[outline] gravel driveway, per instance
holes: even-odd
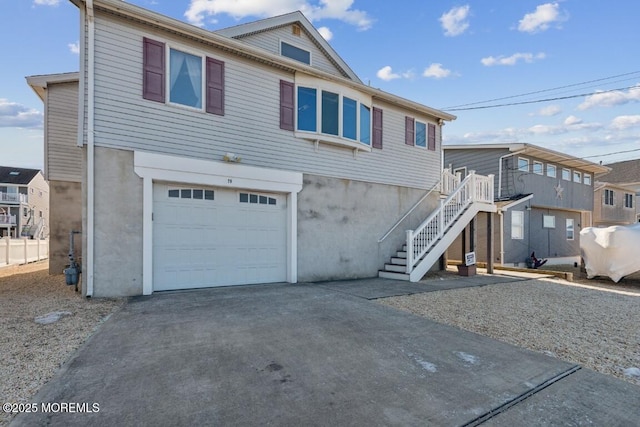
[[[0,365],[0,403],[26,403],[54,375],[57,370],[91,334],[99,324],[124,303],[124,299],[116,300],[101,299],[88,300],[75,293],[74,288],[65,286],[63,275],[49,276],[48,271],[48,261],[17,267],[4,267],[0,269]],[[54,312],[63,312],[71,314],[64,314],[56,323],[44,324],[36,323],[35,318]],[[0,426],[5,425],[11,420],[7,413],[0,412]]]
[[[557,279],[542,279],[426,293],[382,299],[381,303],[441,322],[525,348],[545,353],[569,362],[577,363],[599,372],[615,376],[640,386],[640,285],[630,280],[619,286],[608,280],[586,281],[577,276],[576,283]]]

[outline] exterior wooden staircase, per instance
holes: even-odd
[[[495,212],[493,175],[485,176],[476,175],[474,171],[470,171],[469,175],[463,180],[447,180],[442,182],[455,183],[453,188],[442,187],[441,192],[440,206],[415,230],[406,230],[406,243],[396,253],[379,273],[379,277],[399,280],[418,281],[425,275],[461,232],[479,212]]]

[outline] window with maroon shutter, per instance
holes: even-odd
[[[373,148],[383,149],[383,110],[375,107],[373,107],[373,112],[372,125],[373,131],[372,144]]]
[[[410,117],[406,116],[408,117],[405,117],[405,144],[414,146],[415,142],[415,122],[414,118]]]
[[[206,112],[219,115],[224,115],[224,62],[212,58],[206,57]]]
[[[280,82],[280,129],[294,131],[294,94],[295,92],[293,83],[282,80]]]
[[[146,99],[159,102],[165,102],[165,44],[148,38],[143,38],[143,98]]]
[[[436,149],[436,128],[434,124],[428,124],[428,150],[435,151]]]

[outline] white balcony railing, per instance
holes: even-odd
[[[13,203],[28,203],[28,195],[26,194],[16,193],[12,193],[0,192],[0,202]]]
[[[0,214],[0,225],[8,225],[15,226],[16,224],[16,215]]]

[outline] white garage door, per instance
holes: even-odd
[[[154,187],[153,232],[153,289],[157,291],[206,287],[277,282],[286,281],[286,195],[177,184],[165,184],[155,183]]]

